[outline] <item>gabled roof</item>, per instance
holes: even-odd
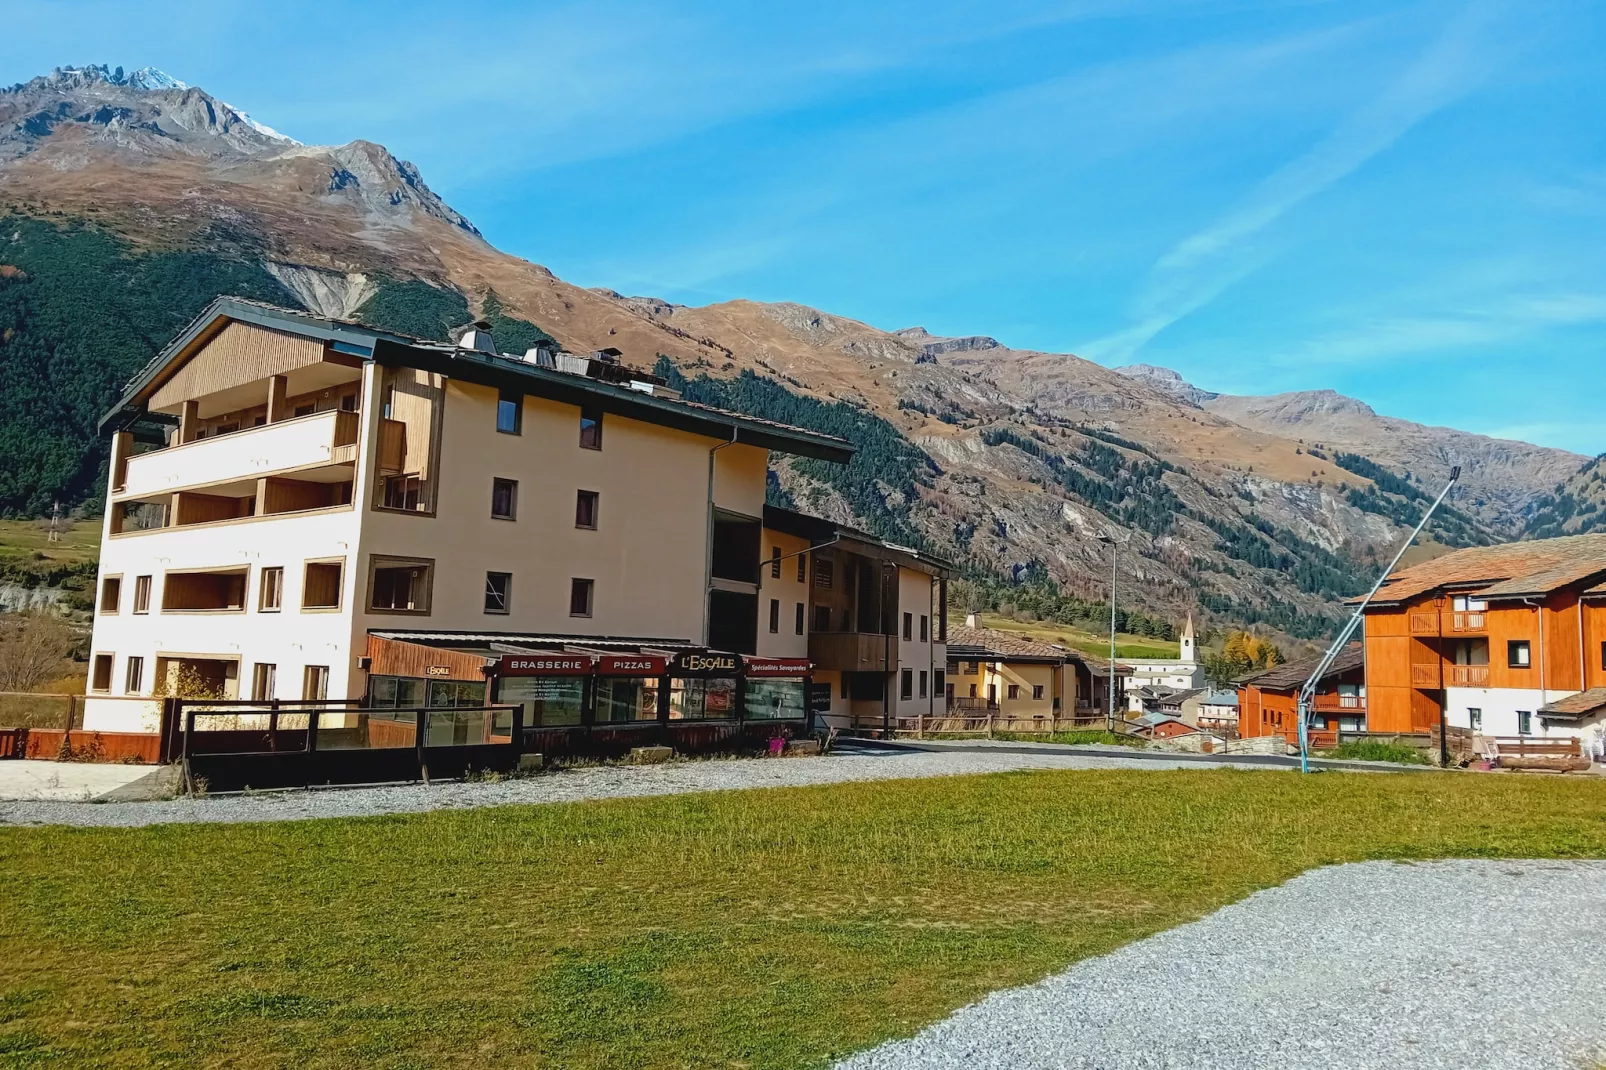
[[[1266,690],[1296,690],[1301,687],[1320,662],[1322,655],[1313,655],[1257,672],[1244,675],[1236,681],[1241,685],[1253,685]],[[1351,643],[1345,650],[1340,652],[1322,678],[1323,682],[1364,665],[1364,647],[1359,643]]]
[[[621,416],[712,438],[841,463],[848,462],[856,447],[844,439],[772,421],[673,398],[645,394],[627,386],[536,366],[516,357],[492,354],[368,327],[354,321],[327,318],[237,297],[218,297],[129,382],[117,404],[100,421],[101,433],[127,426],[143,414],[145,401],[173,370],[232,321],[320,340],[347,356],[434,371],[448,377],[578,405],[590,405]]]
[[[1443,588],[1493,599],[1537,596],[1580,584],[1589,584],[1606,576],[1606,532],[1600,532],[1458,550],[1392,574],[1379,592],[1372,605],[1394,605]],[[1606,590],[1606,582],[1589,590]]]
[[[1199,699],[1199,705],[1214,705],[1235,706],[1239,704],[1238,694],[1235,690],[1208,689],[1201,692]]]
[[[1081,653],[1062,646],[1038,642],[1000,630],[959,626],[949,626],[947,647],[949,655],[984,660],[1012,660],[1051,663],[1083,660]]]
[[[1576,720],[1606,708],[1606,687],[1597,687],[1548,703],[1539,709],[1541,716],[1564,720]]]

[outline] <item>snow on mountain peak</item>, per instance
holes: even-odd
[[[124,83],[134,88],[153,90],[170,89],[182,90],[190,88],[188,84],[175,78],[153,66],[147,66],[129,74]]]

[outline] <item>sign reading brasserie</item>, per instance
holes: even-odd
[[[514,655],[510,654],[501,656],[498,671],[501,676],[587,675],[592,671],[592,659],[589,655],[547,654]]]

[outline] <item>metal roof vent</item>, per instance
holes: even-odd
[[[524,355],[525,362],[538,367],[556,370],[555,352],[552,348],[545,346],[536,346],[527,349]]]
[[[456,344],[459,348],[473,350],[495,355],[497,351],[491,335],[491,324],[484,320],[477,320],[464,330],[456,339]]]

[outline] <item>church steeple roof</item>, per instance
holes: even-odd
[[[1181,634],[1181,638],[1185,640],[1192,640],[1196,638],[1195,630],[1191,612],[1186,617],[1184,628]]]

